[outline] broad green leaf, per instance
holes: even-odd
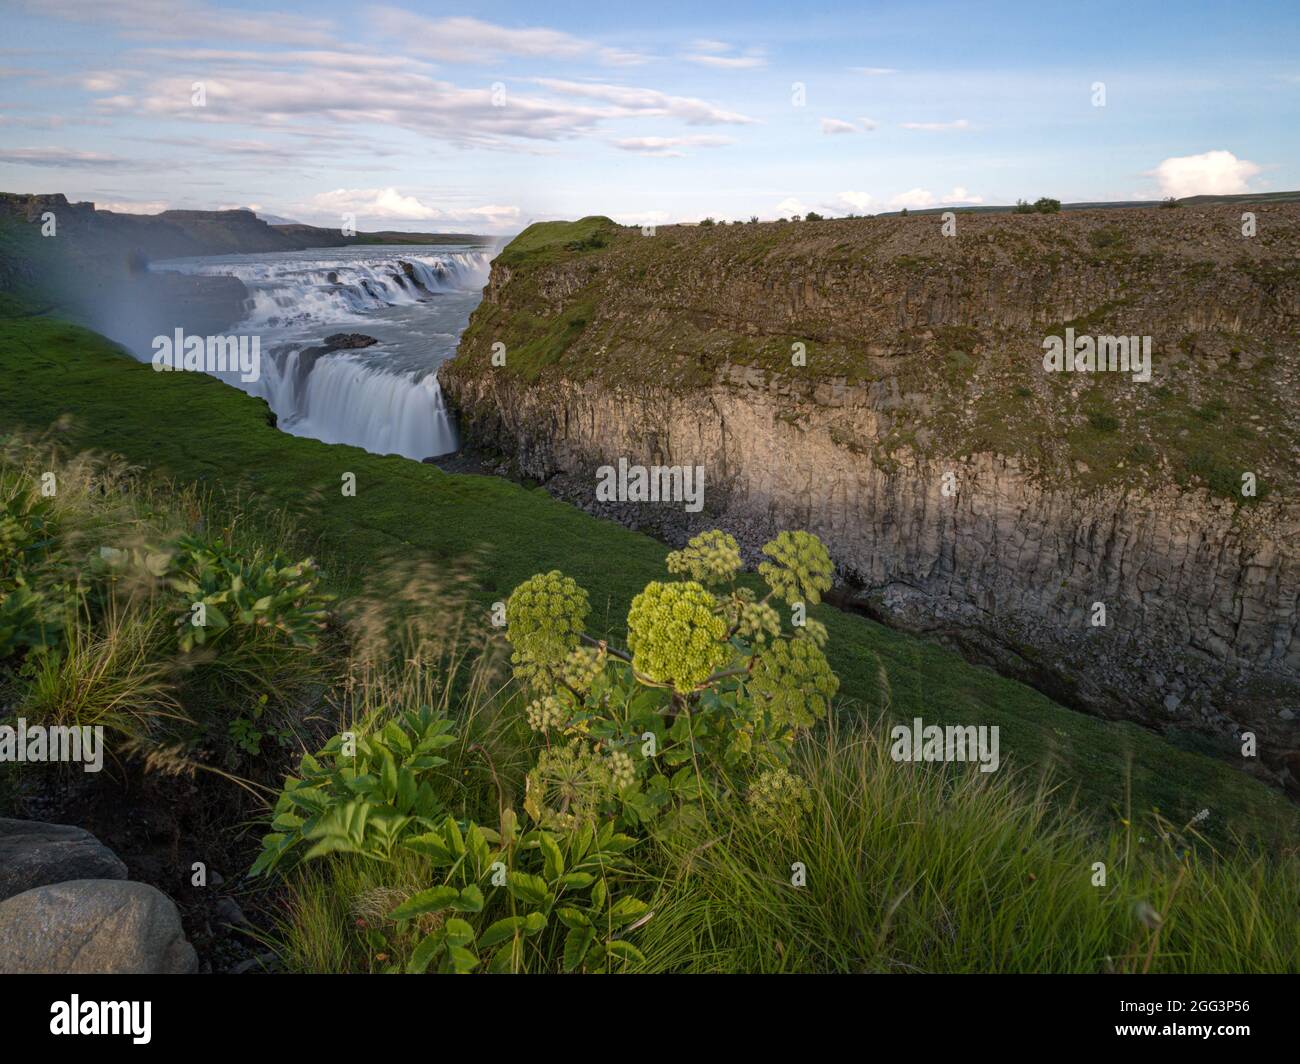
[[[414,950],[407,964],[407,973],[412,974],[421,974],[426,971],[430,963],[443,948],[445,936],[443,930],[438,930],[424,937]]]
[[[542,906],[546,904],[548,894],[547,883],[540,877],[525,873],[512,871],[507,876],[507,886],[510,893],[518,899],[530,905]]]
[[[418,892],[389,913],[389,919],[404,920],[420,915],[445,910],[460,896],[460,892],[453,887],[444,885]]]
[[[594,938],[594,930],[589,927],[572,929],[566,934],[563,953],[563,961],[565,970],[571,972],[577,970],[581,965]]]
[[[525,917],[519,916],[511,916],[497,921],[484,930],[478,939],[477,943],[479,950],[485,950],[514,937],[518,933],[523,930],[525,923]]]
[[[559,907],[554,910],[556,917],[567,927],[571,929],[586,928],[591,927],[591,922],[583,912],[573,907]]]
[[[451,918],[446,921],[443,929],[446,933],[446,939],[450,947],[464,946],[474,941],[475,935],[472,926],[465,920],[458,918]]]
[[[618,926],[633,922],[648,910],[648,904],[631,896],[626,896],[617,900],[610,908],[609,915],[611,922]]]
[[[544,874],[546,879],[553,882],[564,873],[564,860],[559,848],[553,838],[548,833],[542,833],[539,837],[539,843],[544,859]]]
[[[559,885],[567,889],[583,889],[591,885],[595,880],[595,876],[586,872],[570,872],[559,878]]]
[[[458,899],[452,903],[452,907],[459,911],[476,913],[482,911],[484,904],[484,897],[479,887],[475,885],[469,885],[461,890]]]
[[[616,939],[605,943],[605,950],[610,956],[630,962],[644,963],[645,958],[642,952],[628,941]]]

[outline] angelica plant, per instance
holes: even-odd
[[[807,532],[784,532],[766,545],[759,571],[769,590],[762,597],[738,581],[743,559],[733,536],[717,530],[699,534],[667,558],[667,571],[680,579],[650,582],[633,600],[627,618],[626,650],[582,631],[589,612],[587,595],[558,570],[533,577],[516,588],[507,605],[507,631],[516,677],[533,692],[525,716],[546,747],[528,778],[527,812],[543,827],[569,829],[614,815],[631,824],[649,821],[665,811],[726,793],[743,794],[758,779],[788,780],[787,756],[797,734],[825,716],[839,684],[823,652],[827,630],[803,614],[831,585],[833,566],[822,542]],[[795,607],[787,629],[774,601]]]

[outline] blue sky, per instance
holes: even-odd
[[[359,229],[408,228],[512,232],[532,220],[600,213],[631,223],[784,216],[813,209],[832,214],[1052,196],[1069,201],[1300,189],[1300,16],[1290,3],[858,3],[514,3],[222,2],[218,0],[0,0],[0,190],[58,192],[126,211],[247,206],[275,215],[336,226],[350,213]]]

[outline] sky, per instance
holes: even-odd
[[[510,233],[536,220],[606,214],[627,225],[886,211],[944,205],[1005,204],[1046,195],[1068,202],[1300,189],[1300,9],[1295,2],[939,3],[642,2],[408,3],[329,0],[0,0],[0,190],[61,193],[121,212],[248,207],[265,215],[323,225]]]

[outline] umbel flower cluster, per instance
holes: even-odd
[[[730,794],[772,811],[784,822],[803,814],[802,785],[788,770],[789,752],[797,736],[826,715],[839,685],[823,651],[828,631],[806,613],[831,586],[833,566],[822,542],[807,532],[783,532],[766,546],[759,574],[767,590],[741,575],[742,557],[736,540],[728,533],[711,530],[667,557],[668,572],[682,579],[650,582],[633,600],[627,617],[626,650],[583,632],[591,608],[585,591],[559,571],[536,575],[516,588],[506,607],[507,631],[516,676],[531,692],[524,715],[544,748],[526,782],[526,810],[542,826],[573,828],[611,816],[631,825],[651,820],[667,809]]]

